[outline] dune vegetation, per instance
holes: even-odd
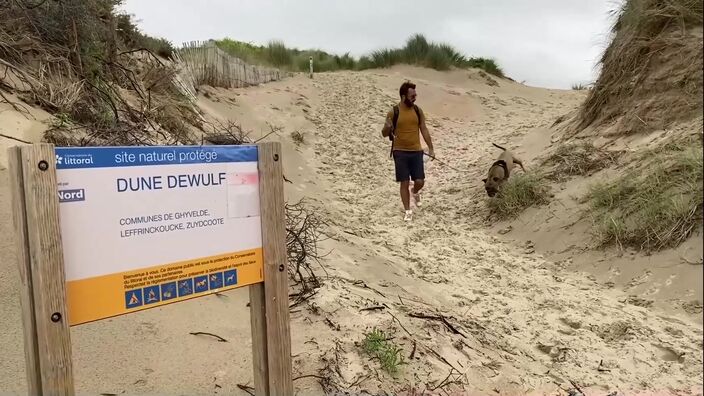
[[[344,70],[360,70],[390,67],[399,64],[406,64],[426,67],[441,71],[448,70],[452,67],[463,68],[477,68],[499,77],[504,77],[504,73],[495,60],[481,57],[468,57],[449,44],[430,42],[422,34],[415,34],[407,40],[405,46],[400,48],[384,48],[375,50],[368,54],[356,59],[348,53],[341,55],[332,54],[321,50],[303,50],[287,47],[282,41],[274,40],[265,45],[256,45],[227,38],[216,41],[217,46],[231,55],[238,57],[247,62],[281,68],[285,70],[304,72],[309,71],[309,57],[313,57],[315,71],[322,72]]]

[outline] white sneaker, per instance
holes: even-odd
[[[412,219],[412,211],[410,210],[406,210],[405,212],[404,221],[411,221]]]

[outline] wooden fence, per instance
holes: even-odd
[[[175,60],[183,66],[178,78],[180,84],[191,86],[208,85],[216,87],[230,88],[245,87],[280,80],[288,74],[277,69],[249,65],[240,59],[230,55],[217,47],[213,41],[193,42],[186,43],[176,51]]]

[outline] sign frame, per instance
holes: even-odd
[[[16,146],[8,148],[12,203],[17,252],[17,261],[20,277],[20,301],[22,312],[28,395],[75,395],[75,389],[71,352],[70,326],[67,316],[65,271],[59,214],[59,205],[54,144],[38,143],[30,145]],[[280,142],[257,143],[264,281],[243,287],[249,288],[254,384],[256,395],[293,395],[290,325],[288,302],[288,279],[285,237],[285,210]]]

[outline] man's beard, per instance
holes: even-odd
[[[407,98],[405,99],[404,100],[404,104],[409,107],[412,107],[414,103],[413,101]]]

